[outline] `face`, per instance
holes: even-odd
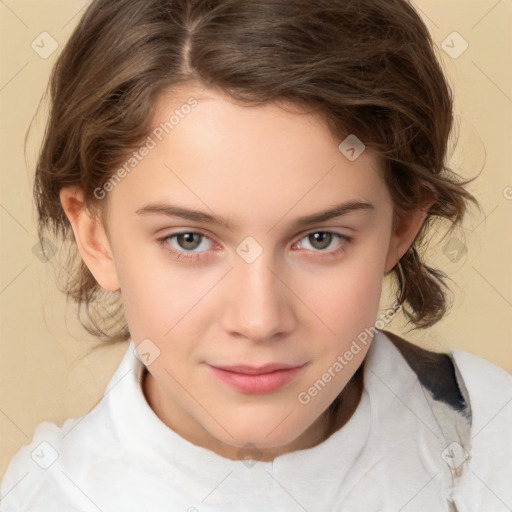
[[[311,433],[319,431],[324,413],[360,365],[370,345],[359,344],[359,351],[341,364],[340,359],[364,330],[374,325],[378,312],[383,278],[411,242],[392,237],[392,205],[377,157],[368,149],[352,162],[337,147],[343,140],[334,138],[321,118],[285,103],[260,106],[239,106],[213,90],[189,90],[161,96],[153,121],[155,130],[129,172],[108,192],[108,233],[105,241],[112,268],[91,261],[89,266],[99,281],[118,280],[129,328],[136,345],[143,346],[149,374],[144,387],[149,403],[164,422],[185,438],[231,458],[249,442],[263,454],[306,446]],[[174,115],[172,127],[161,128]],[[310,391],[320,379],[324,385]]]

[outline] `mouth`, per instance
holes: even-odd
[[[208,365],[214,375],[217,379],[240,392],[252,394],[263,394],[277,391],[285,386],[296,378],[306,365],[297,366],[278,364],[274,364],[261,367],[240,366],[220,367]]]

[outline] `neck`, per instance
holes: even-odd
[[[259,452],[261,461],[271,461],[278,456],[295,450],[311,448],[320,444],[345,425],[354,413],[360,401],[363,388],[363,362],[342,391],[324,413],[319,416],[312,425],[295,440],[285,446],[281,446],[264,453]],[[142,387],[146,401],[160,419],[179,434],[183,435],[164,419],[169,415],[164,414],[165,406],[161,401],[154,378],[145,367],[142,377]],[[226,445],[217,441],[214,448],[206,431],[192,439],[184,435],[189,441],[214,451],[220,455],[234,460],[238,459],[239,448]]]

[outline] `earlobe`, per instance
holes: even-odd
[[[113,256],[105,229],[99,219],[94,218],[87,209],[85,204],[83,190],[77,186],[68,186],[62,188],[60,192],[60,201],[66,215],[70,222],[79,251],[83,260],[100,286],[109,291],[116,291],[120,289],[120,285],[114,263]]]

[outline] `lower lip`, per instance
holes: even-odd
[[[217,378],[231,387],[243,393],[260,394],[275,392],[283,387],[294,379],[304,367],[304,366],[289,369],[277,370],[273,372],[255,375],[256,374],[245,374],[227,371],[214,367],[210,366],[213,373]]]

